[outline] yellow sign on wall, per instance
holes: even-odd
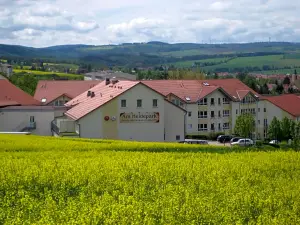
[[[159,112],[141,112],[135,113],[131,112],[129,113],[120,113],[120,123],[159,123]]]

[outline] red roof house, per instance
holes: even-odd
[[[2,79],[1,81],[0,79],[0,107],[12,106],[21,105],[23,106],[28,105],[39,105],[41,104],[30,95],[25,92],[14,85],[7,80],[6,79]]]

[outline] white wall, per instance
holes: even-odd
[[[200,134],[207,135],[212,132],[223,132],[223,123],[230,122],[232,113],[231,106],[230,104],[223,105],[223,97],[226,97],[223,93],[218,90],[217,90],[212,93],[206,96],[207,100],[207,106],[202,105],[198,105],[198,103],[192,104],[187,104],[186,110],[188,112],[192,112],[192,114],[190,118],[187,113],[186,120],[186,130],[187,134]],[[199,132],[198,129],[198,124],[207,124],[208,129],[207,131]],[[208,117],[206,118],[198,118],[198,111],[207,111]],[[225,109],[230,111],[230,117],[223,117],[223,110]],[[214,98],[214,101],[215,105],[213,106],[209,103],[211,103],[211,98]],[[211,111],[214,111],[215,117],[211,119]],[[211,124],[213,123],[215,127],[214,131],[211,130]],[[220,122],[221,126],[221,130],[218,130],[218,126]],[[221,103],[219,106],[218,101],[219,97],[221,99]],[[219,110],[221,112],[221,116],[219,119],[218,114]],[[192,124],[192,128],[190,130],[190,124]]]
[[[165,141],[168,142],[174,142],[183,141],[185,138],[185,133],[184,129],[185,125],[185,112],[172,104],[166,101],[165,102],[165,115],[164,113],[165,121]],[[176,136],[180,136],[180,140],[176,140]]]
[[[80,133],[80,137],[85,138],[103,138],[102,130],[101,125],[102,127],[102,117],[101,108],[99,108],[90,113],[86,116],[80,119],[77,123]]]
[[[164,116],[165,115],[164,110],[165,102],[164,97],[141,84],[139,84],[126,92],[118,98],[118,105],[119,113],[123,112],[127,113],[134,112],[160,112],[160,119],[159,123],[120,123],[119,120],[119,116],[117,117],[119,124],[118,129],[118,135],[120,139],[125,140],[148,141],[155,141],[164,142],[164,123],[165,125]],[[121,108],[121,99],[126,99],[127,103],[127,108]],[[137,99],[142,99],[143,103],[142,108],[137,108]],[[153,99],[158,99],[158,107],[154,108],[152,103]]]
[[[31,131],[33,134],[45,136],[50,136],[52,135],[51,130],[51,123],[54,119],[54,111],[47,111],[25,110],[10,110],[2,109],[0,113],[0,131],[19,131],[23,128],[29,125],[30,121],[30,116],[34,116],[34,117],[36,124],[36,129]],[[17,128],[20,130],[15,130]]]

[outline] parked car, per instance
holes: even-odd
[[[197,144],[208,145],[208,141],[204,140],[189,139],[184,139],[186,140],[182,142],[185,144]]]
[[[232,136],[228,135],[221,135],[217,137],[217,141],[221,143],[226,143],[230,142],[230,141],[232,138]]]
[[[243,138],[241,137],[233,137],[230,141],[230,143],[236,142],[241,139]]]
[[[280,141],[276,140],[272,140],[268,143],[271,144],[280,144]]]
[[[235,146],[239,145],[240,146],[251,146],[255,143],[250,139],[240,139],[236,142],[232,142],[231,145]]]

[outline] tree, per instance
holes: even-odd
[[[244,114],[242,114],[237,118],[236,123],[234,130],[234,133],[242,137],[250,137],[253,132],[254,132],[255,128],[255,120],[253,115],[248,113]]]
[[[284,84],[290,85],[291,81],[290,83],[290,78],[287,76],[286,76],[283,81],[283,85]]]
[[[292,131],[291,133],[292,123],[293,121],[290,119],[286,117],[285,116],[281,122],[281,126],[282,138],[284,140],[288,140],[292,138]]]
[[[279,94],[282,94],[284,89],[283,85],[282,84],[278,84],[276,88],[276,92]]]
[[[299,149],[300,139],[300,122],[294,122],[292,126],[292,130],[293,146],[296,151],[297,150]]]
[[[282,137],[281,123],[280,122],[276,117],[274,117],[268,129],[268,137],[271,139],[280,140]]]

